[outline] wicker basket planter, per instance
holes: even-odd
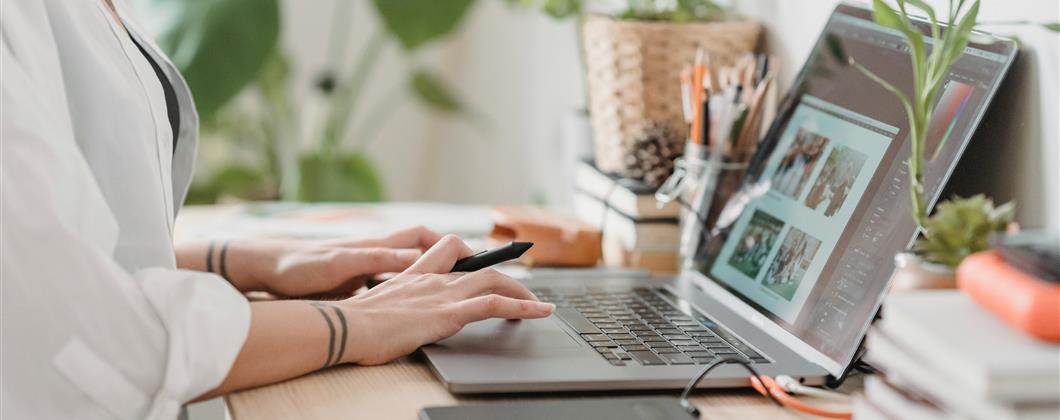
[[[630,146],[649,123],[669,124],[683,142],[688,130],[683,120],[681,106],[680,71],[692,58],[697,47],[702,46],[716,64],[727,65],[742,54],[754,51],[761,33],[761,25],[751,21],[732,21],[701,23],[682,23],[625,21],[599,16],[587,17],[582,29],[587,68],[591,118],[597,166],[605,172],[622,173],[624,157],[629,153]]]

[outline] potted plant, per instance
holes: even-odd
[[[212,174],[194,184],[188,202],[213,202],[222,195],[234,195],[242,198],[291,199],[306,201],[378,201],[384,197],[383,185],[370,158],[362,151],[394,113],[411,96],[433,111],[456,115],[466,114],[464,105],[428,67],[414,64],[407,71],[406,82],[376,103],[360,103],[371,84],[367,82],[379,66],[379,58],[396,42],[402,52],[412,56],[427,45],[452,33],[475,1],[376,0],[371,3],[380,21],[379,29],[358,47],[359,55],[350,66],[341,54],[349,40],[349,20],[353,15],[353,0],[336,1],[328,43],[328,60],[316,86],[326,115],[319,127],[304,131],[316,133],[310,147],[301,147],[301,105],[294,100],[289,58],[278,43],[282,22],[278,0],[217,0],[206,2],[175,0],[145,0],[146,11],[163,21],[158,42],[182,72],[192,90],[204,129],[204,139],[223,138],[230,153],[210,153],[226,155]],[[241,93],[247,94],[249,101],[232,101]],[[202,145],[218,150],[209,140]]]
[[[926,146],[929,126],[940,91],[951,66],[959,59],[972,36],[977,23],[979,0],[950,0],[947,20],[940,22],[934,9],[921,0],[897,0],[897,9],[880,0],[873,0],[874,21],[902,33],[910,49],[914,85],[912,95],[908,95],[884,79],[858,63],[850,60],[860,71],[895,95],[904,107],[910,127],[911,155],[908,160],[912,217],[923,232],[911,251],[895,255],[897,270],[893,284],[894,290],[955,287],[954,269],[966,256],[988,248],[987,240],[990,235],[1003,231],[1012,223],[1014,204],[1010,203],[995,207],[991,199],[981,195],[966,198],[954,197],[939,204],[934,215],[929,217],[928,202],[924,189],[924,167],[933,157],[927,155]],[[929,49],[923,33],[913,22],[910,14],[914,10],[926,14],[934,47]],[[934,151],[943,149],[941,143]]]

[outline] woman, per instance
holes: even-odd
[[[2,82],[0,172],[0,258],[2,262],[2,418],[67,418],[176,419],[184,403],[283,380],[341,363],[382,364],[455,333],[467,323],[491,317],[530,318],[549,316],[553,306],[541,303],[521,284],[492,270],[442,275],[470,251],[457,237],[442,238],[424,229],[411,229],[380,238],[343,242],[243,241],[172,245],[172,223],[189,184],[196,142],[197,120],[187,88],[176,69],[143,34],[122,4],[101,0],[21,0],[0,2]],[[360,287],[362,277],[385,271],[402,274],[360,295],[338,302],[283,300],[248,303],[241,292],[263,290],[292,298]]]

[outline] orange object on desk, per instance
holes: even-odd
[[[999,255],[991,251],[985,251],[966,257],[957,270],[957,286],[979,304],[1012,326],[1038,339],[1053,342],[1060,342],[1060,284],[1050,283],[1036,278],[1007,264]]]
[[[577,219],[543,209],[530,207],[499,207],[492,211],[494,227],[489,236],[490,240],[503,243],[512,241],[531,242],[535,244],[519,261],[532,266],[589,267],[596,265],[601,255],[601,234],[599,230],[588,224]]]

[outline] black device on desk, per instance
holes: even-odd
[[[1060,235],[1043,232],[1022,232],[1015,235],[998,236],[991,242],[995,249],[1008,264],[1016,268],[1047,282],[1060,283]]]
[[[530,242],[514,242],[514,241],[502,247],[482,251],[474,255],[460,259],[454,265],[451,272],[472,272],[511,260],[517,259],[534,245]]]
[[[424,408],[420,413],[420,420],[482,420],[489,419],[528,420],[551,419],[604,420],[650,420],[673,419],[688,420],[690,416],[675,398],[659,397],[650,398],[602,398],[515,402],[475,405]]]

